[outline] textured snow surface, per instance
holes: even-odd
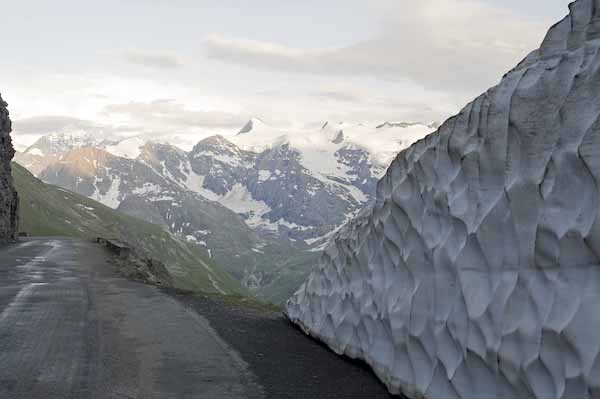
[[[378,185],[376,205],[340,231],[328,246],[318,266],[285,307],[290,319],[340,353],[366,360],[392,392],[403,392],[410,397],[443,398],[600,398],[600,40],[600,0],[580,0],[571,5],[571,15],[551,29],[540,49],[533,52],[498,84],[441,126],[439,130],[401,153]]]

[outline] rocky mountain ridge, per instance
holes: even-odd
[[[420,124],[394,124],[376,129],[378,134],[365,141],[364,137],[372,131],[361,125],[325,124],[321,129],[311,133],[286,132],[269,126],[257,119],[249,121],[242,133],[233,137],[213,136],[199,142],[189,153],[167,144],[133,141],[138,150],[127,150],[136,157],[123,156],[121,144],[113,140],[99,139],[84,135],[73,137],[44,137],[17,158],[20,163],[48,182],[78,190],[70,179],[76,179],[80,176],[64,176],[65,182],[59,175],[65,164],[74,165],[92,159],[94,154],[85,154],[78,150],[86,147],[104,150],[118,157],[128,159],[120,166],[128,168],[134,160],[149,166],[167,181],[189,191],[195,192],[210,200],[218,202],[242,216],[251,228],[288,236],[295,241],[311,247],[322,244],[331,232],[338,228],[370,202],[377,181],[391,160],[394,148],[402,148],[426,133],[431,126]],[[78,192],[96,199],[114,208],[118,207],[118,199],[107,199],[112,193],[105,177],[99,176],[101,180],[95,198],[91,186],[81,188]],[[117,195],[121,200],[132,191],[124,187]],[[111,187],[118,192],[119,187]]]

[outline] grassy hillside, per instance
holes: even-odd
[[[321,253],[318,252],[297,251],[290,256],[285,258],[283,262],[279,262],[278,267],[279,272],[274,274],[276,277],[254,294],[261,300],[275,304],[283,304],[300,286],[307,278],[313,268],[318,262]]]
[[[198,246],[181,241],[161,227],[118,212],[90,199],[63,189],[43,183],[22,167],[13,163],[13,174],[15,185],[20,196],[20,230],[35,236],[65,236],[92,239],[99,236],[118,239],[125,242],[152,257],[165,263],[175,279],[176,285],[180,288],[207,292],[228,293],[246,293],[237,280],[214,264]]]

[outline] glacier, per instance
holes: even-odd
[[[571,4],[569,15],[550,29],[540,48],[531,53],[496,85],[467,106],[430,135],[400,153],[377,186],[376,203],[335,235],[308,279],[287,303],[285,311],[290,320],[340,354],[366,361],[392,393],[402,393],[412,398],[600,398],[600,0],[579,0]]]

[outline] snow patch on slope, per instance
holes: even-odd
[[[246,223],[251,227],[258,227],[265,224],[264,215],[271,211],[271,209],[265,202],[261,201],[255,200],[250,192],[243,185],[238,183],[233,186],[232,190],[225,195],[218,199],[218,202],[235,212],[246,216]]]
[[[115,156],[130,159],[136,159],[141,153],[141,148],[145,145],[147,141],[142,138],[138,137],[134,137],[122,140],[115,144],[107,146],[105,150]]]
[[[44,156],[44,152],[41,149],[37,148],[33,148],[26,152],[28,154],[38,156]]]
[[[180,171],[186,178],[184,184],[187,189],[194,192],[199,194],[208,199],[212,201],[219,201],[220,196],[212,191],[204,187],[205,176],[199,175],[193,171],[193,170],[188,160],[186,167],[180,167]]]
[[[95,191],[90,197],[90,198],[107,206],[113,209],[117,209],[121,201],[120,189],[121,181],[119,176],[113,176],[110,187],[104,195],[100,190],[97,185],[98,180],[95,177],[95,184],[94,182]]]

